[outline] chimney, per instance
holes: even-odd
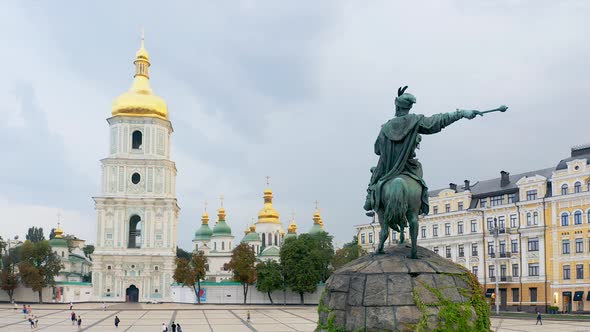
[[[509,177],[509,173],[504,171],[501,171],[501,187],[503,187],[509,184],[510,182]]]
[[[470,181],[468,180],[464,180],[464,190],[469,191],[470,191]]]
[[[449,186],[450,189],[455,191],[456,193],[457,191],[457,185],[454,183],[450,183]]]

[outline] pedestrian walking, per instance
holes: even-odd
[[[118,316],[115,316],[114,323],[116,328],[118,328],[119,322],[120,324],[120,318],[119,320]]]
[[[29,317],[28,320],[30,324],[31,329],[33,329],[35,326],[34,320],[31,318],[33,317]]]
[[[251,318],[250,312],[248,309],[247,314],[247,322],[250,322]]]
[[[71,311],[73,308],[73,303],[71,300],[69,310]]]
[[[180,324],[177,323],[176,325],[177,327],[177,332],[182,332],[182,328],[181,328]]]
[[[81,328],[82,322],[82,320],[80,316],[79,314],[78,317],[77,322],[78,330],[82,329]]]
[[[72,325],[75,325],[76,319],[76,315],[74,311],[72,311],[71,314],[71,319]]]
[[[171,325],[172,332],[176,332],[176,327],[177,327],[174,321],[173,321]]]
[[[23,308],[22,310],[24,315],[24,319],[28,318],[27,317],[27,308],[25,304],[23,304]]]
[[[542,321],[542,317],[540,312],[538,310],[537,313],[537,320],[535,325],[539,325],[537,324],[541,323],[539,324],[543,325]]]
[[[162,323],[162,332],[167,332],[168,330],[168,328],[165,323]]]
[[[34,326],[36,329],[38,326],[38,320],[37,316],[33,316]]]
[[[27,307],[27,314],[30,315],[32,314],[32,311],[30,303]]]
[[[18,310],[18,305],[15,301],[13,304],[15,314]]]
[[[102,306],[103,311],[107,310],[106,309],[106,303],[104,302],[103,301]]]

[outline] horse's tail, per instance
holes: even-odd
[[[408,210],[407,194],[407,190],[405,182],[402,178],[396,178],[392,180],[390,196],[389,200],[385,207],[385,211],[384,216],[386,221],[387,220],[394,224],[398,223],[397,224],[401,226],[407,226],[407,219],[406,214]]]

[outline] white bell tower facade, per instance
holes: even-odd
[[[177,241],[177,227],[179,210],[176,197],[176,164],[170,160],[170,139],[173,131],[165,101],[152,92],[149,82],[149,56],[142,43],[134,62],[136,69],[133,83],[129,91],[118,97],[113,104],[112,116],[107,120],[110,128],[110,146],[108,156],[102,160],[102,178],[100,195],[94,198],[97,215],[97,236],[93,258],[93,268],[92,279],[95,301],[124,301],[128,302],[171,301],[170,287],[173,282]]]

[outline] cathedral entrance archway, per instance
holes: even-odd
[[[139,289],[134,285],[130,285],[130,287],[126,289],[126,302],[138,302],[139,300]]]

